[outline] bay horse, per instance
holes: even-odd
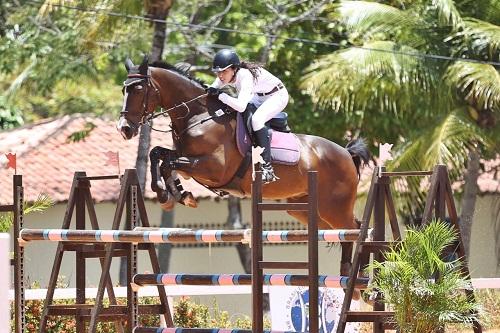
[[[235,141],[236,112],[218,114],[227,107],[215,97],[207,95],[202,83],[172,66],[166,64],[149,66],[146,56],[138,67],[128,58],[124,64],[129,74],[123,88],[124,96],[123,105],[117,128],[125,139],[130,139],[136,135],[140,126],[148,122],[156,115],[155,111],[157,107],[164,108],[161,112],[170,116],[174,150],[158,147],[153,148],[150,153],[152,180],[151,187],[157,194],[164,207],[170,208],[176,200],[172,186],[166,187],[161,180],[171,182],[173,170],[185,178],[192,178],[209,189],[222,190],[241,197],[251,195],[252,169],[247,168],[236,187],[233,180],[243,158],[239,152]],[[363,140],[353,140],[344,148],[322,137],[301,134],[297,134],[300,145],[300,159],[297,165],[274,165],[274,169],[280,180],[263,186],[263,198],[268,199],[284,199],[291,203],[307,202],[308,196],[307,171],[314,170],[318,172],[318,229],[359,229],[353,213],[361,163],[368,163],[369,153]],[[342,243],[342,252],[341,275],[348,275],[350,266],[352,251],[352,243]],[[290,211],[286,212],[306,226],[308,219],[307,212]],[[181,202],[190,206],[196,206],[194,199],[188,193],[189,199]]]

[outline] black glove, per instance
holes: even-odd
[[[223,92],[219,89],[214,87],[209,87],[205,89],[207,90],[206,91],[209,96],[217,96]]]

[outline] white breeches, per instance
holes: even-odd
[[[265,123],[271,119],[280,112],[283,111],[287,104],[288,104],[289,96],[286,88],[283,88],[270,95],[262,96],[254,95],[250,102],[254,104],[257,108],[252,118],[252,127],[254,131],[257,131],[264,127]]]

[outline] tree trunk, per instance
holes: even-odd
[[[171,253],[172,243],[163,243],[158,245],[158,258],[161,272],[165,273],[169,273],[169,264]],[[174,210],[168,211],[162,211],[161,220],[161,228],[172,228],[174,219]]]
[[[479,154],[477,150],[472,150],[469,154],[466,173],[464,178],[465,178],[464,190],[462,200],[460,220],[460,225],[463,242],[467,258],[469,257],[470,249],[470,245],[471,231],[473,220],[478,189],[477,181],[479,176],[480,163],[479,162]]]
[[[155,21],[152,43],[150,60],[153,62],[161,60],[164,48],[166,37],[166,25],[165,21],[168,15],[169,10],[174,1],[162,0],[147,2],[150,7],[146,9],[149,15],[158,20],[163,21],[163,22]],[[140,130],[139,143],[136,163],[136,167],[142,192],[144,195],[145,188],[148,160],[151,138],[151,128],[147,125],[143,125]],[[119,277],[120,285],[126,284],[126,276],[127,272],[126,265],[126,259],[121,257]],[[168,268],[168,262],[166,264]]]
[[[6,15],[5,4],[3,4],[3,0],[0,0],[0,37],[4,37],[6,32],[6,26],[5,21],[6,23]]]
[[[154,31],[153,38],[151,55],[151,59],[153,62],[162,60],[162,55],[164,50],[164,46],[166,37],[166,23],[160,22],[155,22],[154,25]],[[167,17],[165,16],[164,20]]]
[[[137,169],[137,173],[142,194],[144,195],[146,186],[147,165],[151,139],[151,128],[147,125],[142,125],[140,131],[138,148],[136,161],[135,168]],[[127,284],[127,262],[125,257],[121,257],[120,265],[119,278],[119,283],[123,286]],[[130,225],[125,227],[130,230]]]

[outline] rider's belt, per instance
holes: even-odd
[[[274,87],[271,91],[264,93],[257,93],[258,96],[264,96],[272,94],[285,87],[284,86],[282,83],[279,83],[278,85]]]

